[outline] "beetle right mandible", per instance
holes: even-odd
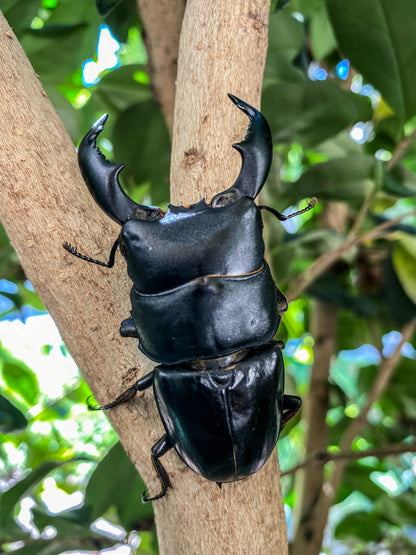
[[[110,409],[134,396],[137,392],[152,386],[165,433],[151,449],[152,462],[161,483],[161,491],[152,497],[144,494],[144,502],[163,497],[172,484],[159,458],[172,447],[190,468],[202,476],[219,484],[235,481],[257,472],[269,458],[284,424],[298,412],[301,402],[300,397],[284,394],[283,342],[273,341],[282,314],[287,308],[286,299],[275,285],[264,257],[261,209],[269,210],[282,221],[308,210],[316,204],[313,198],[304,210],[285,216],[270,208],[253,203],[268,175],[272,157],[272,142],[269,126],[259,111],[231,94],[231,101],[248,116],[250,123],[245,139],[234,146],[242,156],[241,172],[234,184],[215,196],[208,205],[204,200],[188,207],[170,205],[166,213],[158,208],[136,204],[123,191],[117,178],[123,166],[109,163],[96,146],[96,138],[103,128],[107,116],[101,117],[81,142],[78,154],[81,172],[92,195],[100,207],[123,228],[113,247],[108,262],[101,262],[83,255],[65,242],[64,248],[81,259],[108,267],[113,267],[117,246],[126,260],[128,273],[133,283],[131,293],[132,315],[121,323],[120,335],[139,339],[139,349],[159,365],[111,403],[97,408]]]

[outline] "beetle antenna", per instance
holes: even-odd
[[[308,203],[307,207],[303,209],[288,215],[284,215],[280,213],[276,210],[270,207],[263,205],[259,206],[260,209],[266,210],[270,212],[280,221],[285,221],[299,215],[304,213],[310,210],[317,204],[317,200],[314,196]]]
[[[108,262],[103,262],[86,256],[79,252],[76,247],[74,247],[66,241],[62,244],[63,248],[73,255],[79,258],[88,262],[96,264],[104,267],[111,268],[114,266],[115,259],[115,255],[119,242],[118,237],[113,245],[110,254]]]

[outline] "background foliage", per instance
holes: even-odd
[[[328,453],[338,453],[343,434],[361,411],[383,362],[399,341],[402,327],[416,318],[415,156],[416,94],[415,49],[416,8],[411,0],[401,0],[393,5],[387,0],[337,2],[332,0],[273,1],[262,109],[272,128],[276,154],[262,202],[279,210],[300,208],[305,197],[318,196],[320,203],[314,210],[283,226],[265,215],[268,248],[278,286],[287,292],[312,263],[329,251],[340,252],[334,263],[309,284],[301,284],[301,296],[292,302],[279,330],[279,338],[286,341],[287,390],[307,398],[315,348],[309,325],[318,302],[325,302],[337,310],[336,344],[329,373],[330,395],[326,422],[329,428]],[[88,388],[80,378],[65,387],[56,399],[44,394],[32,369],[1,346],[0,351],[0,540],[3,551],[52,554],[73,550],[100,550],[120,542],[136,553],[157,553],[151,507],[140,503],[143,484],[103,415],[85,411]],[[103,112],[111,114],[99,147],[111,158],[125,163],[124,184],[134,199],[164,206],[169,199],[169,136],[157,104],[152,99],[135,3],[131,0],[97,2],[101,16],[91,0],[0,0],[0,7],[20,41],[75,144]],[[389,446],[414,444],[416,412],[415,350],[408,344],[389,384],[376,401],[352,445],[353,451],[380,448],[387,456],[350,459],[329,518],[323,553],[410,553],[416,551],[415,456],[410,452],[389,453]],[[0,232],[0,282],[2,319],[24,318],[43,308],[26,279],[4,232]],[[97,61],[97,43],[100,27],[108,23],[120,46],[117,68],[102,71],[97,83],[88,87],[83,80],[83,63],[87,60]],[[283,472],[303,462],[306,427],[302,419],[284,433],[278,447]],[[300,494],[294,471],[282,478],[290,534],[293,538],[296,507]],[[54,513],[45,501],[45,492],[51,487],[68,495],[81,491],[80,501],[71,509]],[[341,252],[350,232],[365,234],[386,221],[389,227]],[[101,518],[122,527],[117,539],[96,527]],[[340,229],[328,224],[328,213],[339,210],[339,202],[344,207]],[[332,473],[334,461],[327,462],[324,473]],[[52,347],[44,346],[45,357]]]

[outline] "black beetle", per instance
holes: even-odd
[[[300,409],[301,398],[284,394],[283,342],[272,341],[280,321],[280,314],[287,309],[286,299],[275,285],[264,256],[261,209],[268,209],[281,221],[311,209],[317,199],[312,199],[304,210],[285,216],[269,207],[257,206],[254,202],[268,175],[272,157],[272,143],[270,129],[264,117],[254,108],[231,94],[229,98],[248,116],[250,123],[245,139],[234,146],[242,156],[241,172],[233,186],[216,195],[208,205],[204,200],[188,207],[170,205],[166,213],[157,208],[137,204],[126,195],[119,184],[118,175],[124,165],[109,164],[95,144],[108,115],[101,117],[83,139],[78,150],[79,165],[85,182],[98,205],[123,228],[112,248],[108,263],[84,256],[66,242],[64,248],[81,259],[107,267],[113,267],[117,246],[126,260],[128,273],[133,283],[131,293],[132,315],[121,323],[121,336],[138,338],[140,348],[146,356],[160,364],[111,403],[94,409],[110,409],[153,385],[155,399],[166,433],[152,448],[152,462],[161,483],[161,492],[151,498],[144,492],[143,501],[160,499],[172,484],[159,458],[173,447],[186,464],[203,477],[221,484],[244,478],[258,471],[266,462],[275,446],[281,429]]]

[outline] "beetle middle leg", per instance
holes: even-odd
[[[170,450],[173,446],[167,434],[166,434],[154,444],[151,450],[152,454],[152,463],[159,479],[162,487],[161,491],[157,495],[150,497],[148,495],[148,488],[144,491],[142,499],[143,503],[161,499],[166,493],[168,488],[172,487],[166,470],[158,458],[162,457],[168,450]]]
[[[142,391],[152,386],[153,382],[153,371],[138,380],[134,385],[130,387],[121,394],[112,402],[108,404],[102,406],[96,405],[98,406],[91,405],[89,401],[90,397],[87,400],[87,405],[89,410],[104,410],[111,409],[123,403],[128,401],[134,397],[138,391]]]

